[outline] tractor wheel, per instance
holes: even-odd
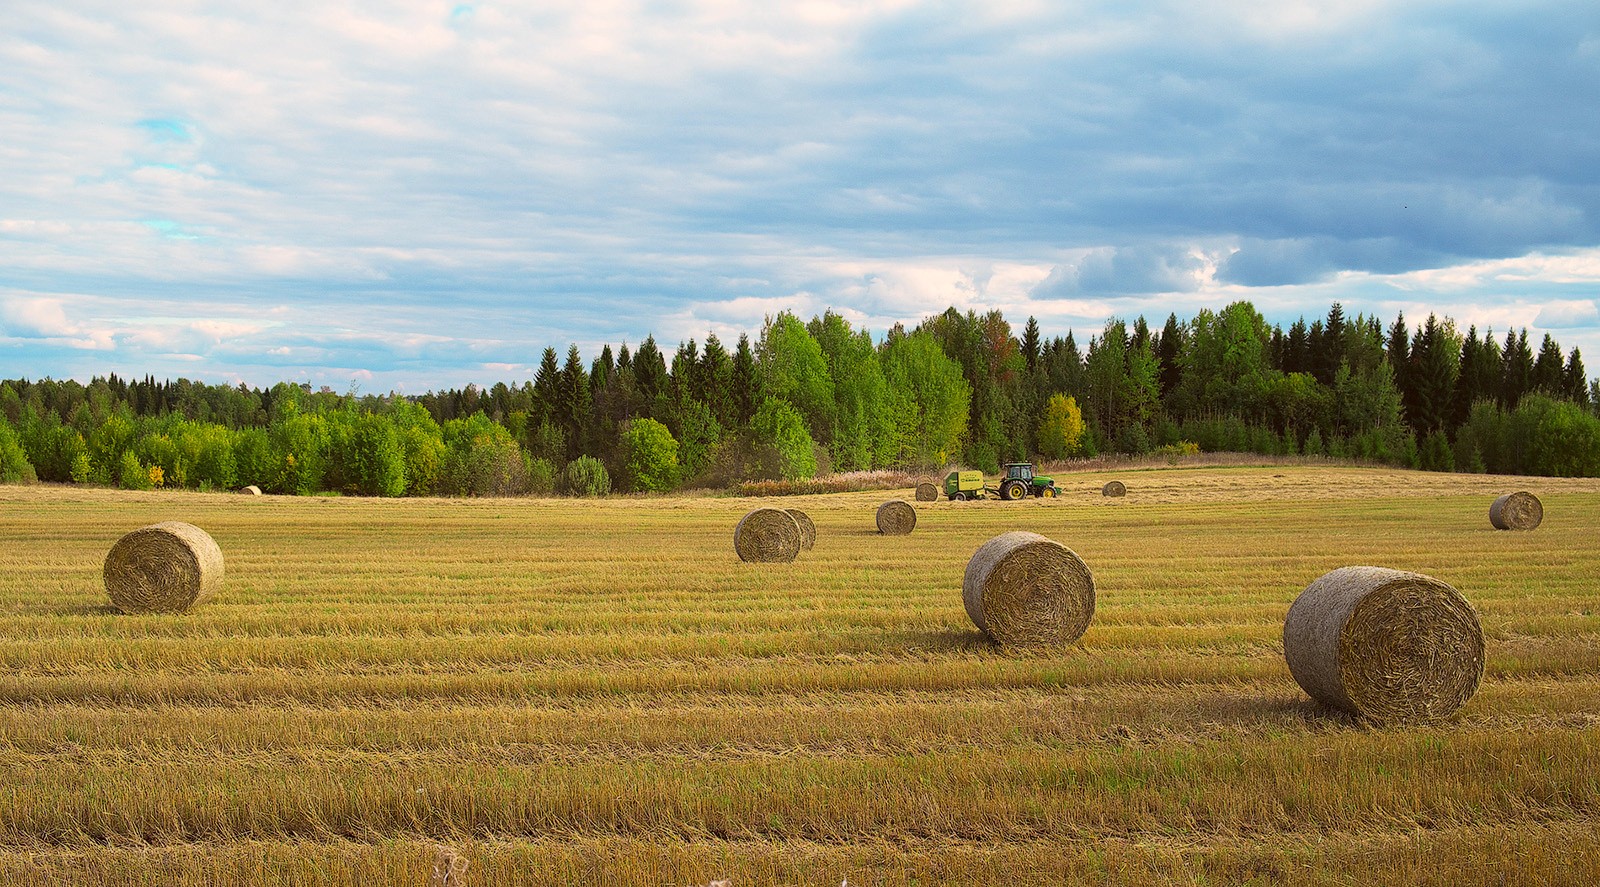
[[[1053,486],[1048,488],[1048,493],[1051,498],[1055,498],[1060,494],[1057,488]]]
[[[1026,486],[1021,480],[1012,480],[1003,485],[1001,489],[1002,498],[1008,501],[1014,501],[1023,498],[1026,494]]]
[[[965,493],[957,491],[949,496],[951,501],[963,501],[967,498]]]

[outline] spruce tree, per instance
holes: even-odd
[[[1585,406],[1589,405],[1589,399],[1590,389],[1589,382],[1578,348],[1574,347],[1570,353],[1563,375],[1564,396],[1574,402]]]
[[[1021,342],[1021,350],[1026,363],[1026,367],[1030,374],[1034,371],[1039,361],[1041,349],[1040,331],[1035,317],[1030,315],[1025,326],[1024,332]]]
[[[1558,345],[1548,332],[1546,333],[1533,368],[1531,386],[1533,390],[1554,397],[1560,397],[1564,395],[1563,359]]]
[[[1508,331],[1501,357],[1500,402],[1502,409],[1514,410],[1523,396],[1530,390],[1534,365],[1534,357],[1528,342],[1527,332],[1525,327],[1518,336],[1516,332]]]

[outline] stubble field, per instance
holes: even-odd
[[[872,524],[885,492],[759,500],[718,498],[397,501],[123,493],[47,487],[0,488],[0,882],[24,884],[143,885],[260,884],[424,885],[441,842],[467,858],[466,884],[816,885],[1135,884],[1575,884],[1600,882],[1600,482],[1440,475],[1343,467],[1168,469],[1064,476],[1062,498],[1018,503],[919,503],[915,534],[882,538]],[[1453,721],[1440,727],[1372,728],[1306,700],[1282,661],[1281,620],[1297,592],[1326,570],[1356,563],[1419,570],[1457,586],[1479,609],[1488,645],[1484,685]],[[959,595],[965,562],[987,538],[1012,528],[1037,531],[1073,547],[1096,574],[1099,610],[1080,645],[1051,653],[1003,654],[971,627]],[[99,575],[105,554],[123,532],[171,518],[206,528],[225,552],[227,577],[219,598],[186,615],[124,616],[110,609]],[[817,547],[790,565],[743,565],[732,554],[732,526],[759,503],[806,509],[818,527]],[[1486,510],[1497,493],[1534,490],[1547,516],[1534,533],[1494,532]],[[1103,500],[1099,485],[1113,476],[1128,482],[1127,499]]]

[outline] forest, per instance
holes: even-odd
[[[221,490],[253,484],[271,493],[372,495],[579,495],[732,487],[742,482],[880,469],[922,470],[957,464],[994,473],[1003,461],[1210,451],[1327,457],[1439,471],[1600,477],[1600,383],[1589,380],[1576,347],[1566,354],[1548,333],[1535,349],[1525,329],[1498,336],[1431,315],[1419,324],[1346,313],[1338,303],[1310,322],[1270,325],[1251,303],[1242,301],[1183,320],[1170,314],[1161,329],[1113,318],[1083,346],[1071,334],[1046,338],[1032,316],[1018,333],[1000,312],[943,311],[910,328],[897,324],[878,339],[831,310],[806,322],[788,311],[767,319],[755,340],[743,333],[731,349],[714,335],[664,351],[652,337],[585,358],[576,346],[545,349],[533,380],[410,395],[344,393],[285,382],[262,388],[104,375],[89,382],[17,379],[0,382],[0,482],[51,481],[145,489],[164,487]]]

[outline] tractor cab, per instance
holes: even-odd
[[[1028,462],[1014,462],[1005,465],[1007,479],[1016,479],[1031,484],[1035,476],[1032,463]]]

